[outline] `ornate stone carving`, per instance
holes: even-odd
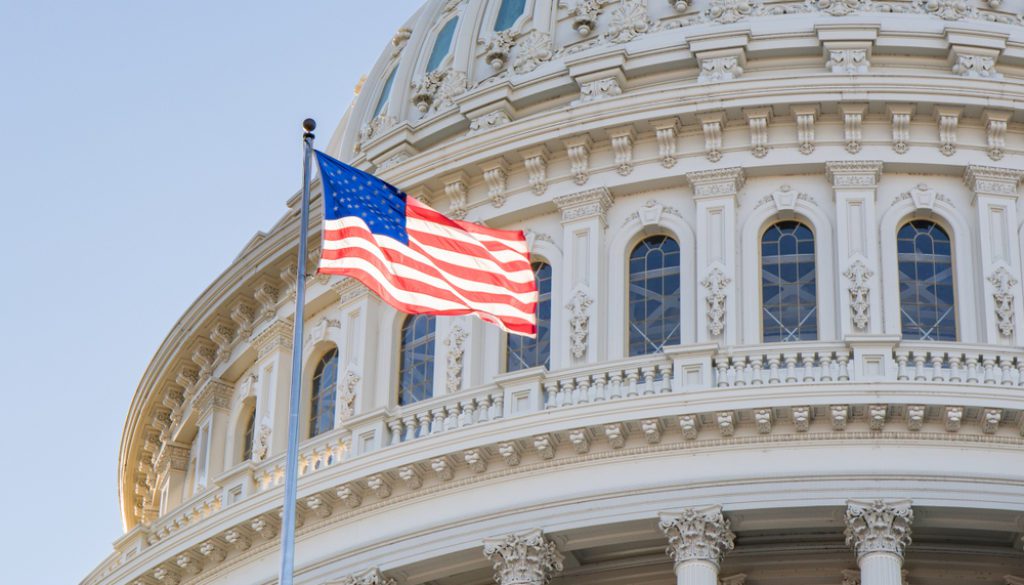
[[[461,176],[454,176],[447,179],[444,187],[445,193],[449,200],[448,216],[454,219],[459,220],[465,219],[468,209],[468,188],[466,180]]]
[[[770,434],[773,420],[772,409],[768,408],[762,408],[760,409],[755,409],[754,414],[755,423],[759,434]]]
[[[604,425],[604,430],[606,438],[613,449],[618,449],[624,447],[626,442],[627,430],[625,426],[621,423],[612,423]]]
[[[814,125],[817,114],[816,108],[793,108],[796,121],[797,131],[797,139],[799,146],[799,151],[803,154],[807,155],[812,153],[815,148],[815,136]]]
[[[242,551],[247,550],[251,545],[251,539],[238,528],[234,528],[227,531],[224,536],[225,541],[229,543],[235,550]]]
[[[905,154],[909,148],[910,132],[910,124],[913,111],[913,106],[909,105],[890,105],[889,109],[892,119],[892,146],[894,151],[899,154]]]
[[[346,421],[354,415],[354,404],[356,396],[356,389],[361,379],[360,375],[351,369],[348,369],[340,381],[338,397],[340,405],[339,416],[342,422]]]
[[[769,149],[768,142],[768,127],[771,117],[771,108],[758,108],[750,110],[745,110],[744,113],[747,117],[750,134],[751,152],[756,158],[762,158],[767,155]]]
[[[1014,315],[1014,295],[1013,290],[1019,282],[1004,266],[999,266],[993,273],[988,276],[987,280],[993,287],[993,298],[995,302],[995,310],[997,327],[1001,335],[1008,337],[1012,336],[1015,328]]]
[[[550,434],[545,434],[541,435],[538,435],[533,438],[533,445],[540,456],[544,459],[552,459],[555,453],[554,449],[555,445],[555,440]]]
[[[920,183],[910,190],[902,193],[893,199],[892,206],[902,201],[910,200],[916,209],[934,209],[937,202],[942,202],[950,204],[949,199],[944,195],[930,188],[925,183]]]
[[[392,490],[391,485],[386,476],[382,474],[378,474],[368,477],[366,480],[367,487],[379,498],[384,499],[390,497]]]
[[[1005,139],[1009,120],[1011,116],[1010,112],[996,111],[985,111],[982,116],[986,126],[987,154],[993,160],[1000,160],[1004,155],[1004,151],[1006,143]]]
[[[669,539],[669,545],[666,552],[677,566],[690,561],[707,561],[719,567],[725,554],[733,549],[735,536],[730,528],[730,522],[723,517],[720,505],[701,508],[687,508],[678,513],[661,513],[659,527]]]
[[[468,86],[467,77],[464,72],[447,69],[433,71],[412,83],[412,103],[420,112],[425,114],[432,109],[436,111],[446,109],[454,104],[453,99],[465,92]]]
[[[830,49],[827,66],[830,71],[835,74],[859,74],[868,73],[870,67],[870,63],[866,49],[862,48],[842,48],[840,49]]]
[[[677,162],[676,156],[677,144],[677,138],[679,130],[679,122],[678,118],[672,118],[668,120],[653,121],[652,124],[655,128],[658,147],[658,155],[661,160],[661,165],[665,168],[672,168]]]
[[[885,404],[872,404],[868,406],[868,418],[869,428],[873,431],[879,431],[883,430],[886,421],[888,410],[888,406]]]
[[[754,0],[711,0],[709,7],[705,13],[707,17],[716,22],[723,24],[727,24],[739,21],[751,15],[760,4]]]
[[[465,349],[465,342],[469,335],[464,328],[457,323],[452,325],[444,344],[448,347],[447,355],[446,386],[447,394],[453,394],[459,391],[462,385],[463,361]]]
[[[404,482],[409,489],[416,490],[422,487],[423,481],[417,468],[413,465],[408,465],[398,468],[398,477]]]
[[[652,24],[648,14],[647,0],[622,0],[618,6],[612,11],[607,36],[612,43],[626,43],[647,32],[651,28]]]
[[[791,408],[791,419],[797,432],[808,432],[812,414],[811,407],[806,406],[796,406]]]
[[[265,417],[261,421],[257,433],[255,446],[253,450],[253,456],[256,462],[263,461],[269,453],[271,430],[269,418]]]
[[[986,434],[994,434],[997,430],[1003,415],[1002,409],[992,408],[983,409],[981,421],[982,431]]]
[[[514,45],[517,38],[517,32],[511,28],[506,30],[495,32],[490,38],[485,41],[481,40],[480,42],[485,45],[485,60],[494,70],[502,70],[508,62],[510,53]]]
[[[838,431],[845,430],[849,416],[849,407],[846,405],[830,405],[829,411],[832,429]]]
[[[352,485],[343,485],[336,490],[336,494],[343,503],[350,508],[357,508],[362,502],[362,498],[358,488]]]
[[[448,481],[454,478],[454,466],[449,458],[447,456],[432,459],[430,464],[431,468],[438,476],[443,481]]]
[[[961,112],[961,108],[944,108],[936,107],[935,113],[938,123],[939,130],[940,152],[946,156],[952,156],[956,151],[958,121]]]
[[[869,501],[871,502],[850,500],[847,507],[845,532],[847,545],[852,546],[858,558],[877,552],[891,553],[902,557],[906,546],[911,542],[911,526],[913,519],[913,512],[909,500],[887,502],[882,500]]]
[[[508,442],[502,442],[498,444],[498,452],[508,466],[517,466],[521,461],[521,455],[519,445],[515,442],[510,441]]]
[[[708,331],[713,336],[719,336],[724,331],[726,310],[725,305],[727,296],[726,290],[731,281],[718,266],[712,267],[701,284],[707,291],[705,299],[707,305]]]
[[[721,411],[715,414],[715,421],[720,433],[724,437],[730,437],[734,435],[735,431],[736,417],[734,411]]]
[[[340,581],[339,585],[396,585],[396,581],[392,578],[384,576],[377,567],[364,572],[347,576]]]
[[[508,113],[503,110],[496,110],[470,120],[470,127],[467,135],[470,136],[504,125],[512,121]]]
[[[958,54],[952,68],[952,72],[957,75],[970,78],[1001,79],[1002,75],[995,69],[996,61],[994,56],[988,55]]]
[[[597,19],[600,14],[603,0],[578,0],[569,13],[573,20],[572,24],[573,28],[581,37],[585,37],[591,34],[597,27]]]
[[[700,420],[698,416],[693,414],[689,414],[685,415],[681,415],[677,418],[683,435],[685,440],[695,440],[699,434],[700,424]]]
[[[869,294],[870,290],[868,284],[874,274],[861,259],[856,259],[843,274],[850,282],[848,289],[850,300],[851,319],[855,328],[859,330],[865,330],[869,323]]]
[[[743,68],[737,56],[733,55],[710,57],[700,59],[700,70],[698,78],[698,83],[708,83],[726,81],[732,80],[741,76],[743,72]]]
[[[487,453],[484,449],[478,448],[474,448],[463,451],[463,457],[468,467],[475,473],[484,473],[487,469]]]
[[[261,311],[259,318],[261,320],[272,318],[275,314],[275,310],[280,292],[278,288],[268,283],[264,282],[254,291],[254,297],[260,305]]]
[[[567,222],[596,216],[603,220],[613,201],[611,193],[605,188],[601,187],[567,195],[555,197],[554,202],[562,212],[562,221]]]
[[[859,11],[868,0],[817,0],[817,6],[819,10],[833,16],[845,16]]]
[[[580,98],[573,103],[575,104],[583,104],[621,95],[623,91],[616,77],[608,77],[581,83]]]
[[[494,208],[501,207],[505,203],[507,195],[507,171],[504,163],[501,159],[482,165],[484,183],[488,186],[488,195]]]
[[[513,65],[513,70],[519,74],[531,72],[545,62],[549,61],[554,55],[551,38],[548,33],[535,30],[532,30],[521,37],[517,44],[517,53]]]
[[[583,289],[577,289],[566,306],[569,312],[570,336],[570,348],[572,356],[577,359],[583,358],[587,351],[589,328],[589,308],[593,302]]]
[[[933,14],[945,20],[959,20],[964,18],[971,14],[972,10],[967,0],[918,0],[920,4],[926,12]]]
[[[724,113],[720,112],[703,116],[700,119],[704,137],[705,147],[705,155],[709,161],[716,162],[720,160],[722,156],[722,138],[726,118]]]
[[[648,444],[656,444],[661,441],[662,431],[662,425],[660,419],[646,419],[640,421],[640,427],[645,439]]]
[[[177,585],[181,582],[181,578],[177,572],[168,569],[164,567],[160,566],[153,571],[153,577],[164,585]]]
[[[570,171],[577,185],[582,185],[586,183],[589,178],[589,165],[591,141],[587,135],[566,141],[567,150],[567,154],[571,167]]]
[[[545,147],[541,146],[523,152],[524,165],[528,175],[528,181],[531,189],[535,195],[541,195],[547,190],[547,162],[549,153]]]
[[[696,197],[710,197],[732,195],[736,195],[745,183],[745,175],[742,167],[728,167],[730,168],[715,169],[703,171],[694,171],[686,174],[687,178],[691,184]]]
[[[546,540],[541,530],[537,529],[523,533],[511,534],[504,537],[484,539],[484,555],[492,562],[494,570],[494,580],[501,585],[546,585],[554,575],[563,570],[563,556],[552,542]]]
[[[616,170],[620,175],[624,176],[628,175],[632,172],[633,148],[635,133],[631,127],[627,127],[608,131],[612,149],[615,158]]]
[[[392,39],[392,57],[396,56],[400,53],[411,37],[413,30],[407,27],[400,27],[396,32]]]
[[[862,127],[863,115],[867,108],[867,104],[842,104],[841,107],[844,123],[844,136],[846,144],[845,147],[848,152],[852,154],[856,154],[861,150],[862,134]]]
[[[359,143],[362,144],[384,134],[398,124],[398,119],[393,116],[389,116],[386,111],[375,117],[368,123],[361,128],[359,132]]]
[[[234,323],[239,327],[237,333],[240,338],[247,339],[252,333],[253,326],[256,316],[254,308],[249,304],[243,301],[239,301],[233,307],[229,316]]]
[[[956,432],[960,430],[964,414],[964,408],[959,406],[947,406],[944,411],[944,424],[946,432]]]

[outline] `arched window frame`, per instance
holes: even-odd
[[[309,388],[308,413],[306,420],[307,429],[306,438],[312,438],[334,429],[337,398],[337,392],[340,364],[340,353],[336,346],[331,349],[321,352],[315,363]],[[326,428],[319,428],[313,424],[318,418],[321,395],[324,391],[329,392],[329,407],[325,407],[324,414],[330,414],[330,425]],[[323,370],[329,366],[333,356],[334,380],[327,388],[322,387],[321,381]]]
[[[255,446],[256,432],[256,409],[255,400],[252,404],[244,407],[242,418],[240,419],[241,425],[241,431],[240,435],[241,449],[239,453],[239,464],[252,460]]]
[[[818,341],[831,341],[837,338],[836,274],[834,256],[834,230],[831,220],[815,203],[803,198],[795,198],[791,208],[780,209],[773,203],[755,210],[743,220],[741,231],[740,271],[743,276],[739,281],[739,298],[742,304],[742,314],[733,317],[742,328],[742,336],[738,343],[757,345],[762,343],[761,268],[760,247],[762,234],[771,224],[787,220],[799,221],[811,229],[815,239],[815,264],[817,284]]]
[[[394,84],[397,79],[398,70],[399,68],[397,63],[389,65],[390,66],[384,70],[388,73],[382,78],[384,82],[377,86],[377,91],[376,98],[373,102],[374,105],[371,111],[370,120],[389,114],[390,105],[393,101],[391,95],[395,88]]]
[[[670,235],[658,234],[652,234],[638,240],[630,249],[627,261],[626,286],[626,319],[627,327],[626,334],[627,354],[631,357],[663,352],[664,348],[682,343],[682,327],[683,317],[682,294],[683,285],[682,272],[682,247],[679,241]],[[635,327],[631,317],[631,285],[634,276],[631,267],[633,256],[646,243],[655,239],[671,240],[677,249],[678,261],[676,272],[679,279],[678,298],[679,321],[668,333],[668,338],[663,340],[659,339],[660,346],[655,351],[647,351],[646,344],[644,351],[636,353],[631,352],[633,333]]]
[[[425,315],[408,315],[400,314],[397,323],[395,338],[397,342],[396,354],[398,358],[395,368],[395,391],[393,395],[394,404],[398,406],[407,406],[414,403],[432,398],[436,395],[434,380],[436,372],[437,346],[437,326],[436,317]],[[407,349],[405,335],[406,325],[411,323],[416,319],[430,319],[432,323],[432,330],[426,336],[425,340],[416,342],[417,347],[425,345],[429,347],[429,374],[427,378],[429,391],[426,395],[415,400],[405,401],[404,396],[414,396],[414,390],[407,392],[403,384],[403,377],[407,365],[406,363]]]
[[[534,255],[531,258],[531,267],[542,264],[547,266],[551,273],[548,284],[547,301],[549,308],[549,315],[546,323],[548,350],[546,363],[530,367],[538,367],[542,366],[550,370],[554,352],[553,343],[553,313],[555,294],[555,285],[557,278],[554,267],[551,263],[541,257]],[[507,373],[521,371],[529,368],[510,369],[509,359],[513,335],[506,333],[504,337],[503,350],[501,360],[503,371]],[[538,304],[538,312],[540,312],[544,298]],[[538,325],[542,325],[539,318]],[[527,340],[527,342],[536,340]]]
[[[621,359],[626,357],[628,352],[628,300],[629,282],[628,261],[630,253],[639,242],[652,235],[663,235],[671,237],[679,243],[681,260],[681,344],[694,344],[697,339],[697,324],[696,287],[689,284],[695,282],[695,232],[686,220],[674,214],[663,213],[656,223],[644,223],[639,214],[635,216],[629,215],[634,209],[622,209],[627,216],[622,226],[611,238],[608,248],[610,252],[608,270],[609,282],[619,284],[609,287],[609,314],[622,316],[617,319],[608,319],[607,354],[609,359]]]
[[[971,262],[963,262],[958,259],[972,258],[971,233],[968,222],[951,202],[936,198],[932,200],[930,206],[920,205],[918,201],[912,198],[899,200],[885,212],[879,225],[883,248],[890,246],[894,249],[899,228],[908,222],[917,219],[928,220],[940,224],[952,240],[955,291],[954,295],[957,317],[957,336],[960,343],[979,343],[979,323],[985,323],[983,303],[979,303],[975,285],[982,287],[982,275],[976,274]],[[882,301],[884,313],[884,332],[889,335],[902,335],[902,323],[900,315],[899,275],[896,254],[883,254],[880,259],[882,270]]]
[[[459,32],[463,25],[462,18],[460,13],[456,13],[445,18],[438,23],[431,32],[427,46],[431,49],[422,53],[422,64],[417,68],[426,74],[447,68],[452,63],[455,50],[458,40]],[[432,69],[430,63],[437,48],[437,44],[442,33],[452,21],[455,21],[452,31],[452,35],[446,52],[444,55]]]
[[[502,0],[498,2],[492,2],[488,4],[488,13],[483,20],[484,27],[481,31],[480,37],[485,39],[497,32],[498,19],[500,15],[502,5],[509,0]],[[532,13],[535,0],[524,0],[524,6],[522,11],[510,25],[502,30],[521,30],[524,24]]]
[[[900,234],[904,229],[916,222],[921,222],[930,224],[939,230],[948,238],[950,247],[949,254],[950,269],[952,273],[950,280],[953,296],[951,309],[954,332],[953,339],[922,339],[915,336],[906,338],[907,333],[903,331],[903,316],[904,306],[902,294],[899,295],[900,311],[900,331],[902,336],[909,341],[935,341],[954,342],[958,340],[960,328],[960,320],[958,312],[958,307],[956,285],[956,276],[957,272],[956,257],[952,235],[949,229],[940,222],[933,219],[911,217],[898,225],[895,234],[895,244],[897,263],[898,286],[901,290],[904,281],[899,270],[899,250],[898,250]]]
[[[812,341],[817,341],[821,339],[821,322],[822,318],[820,310],[821,298],[821,280],[819,272],[818,243],[819,239],[812,223],[798,216],[796,217],[778,218],[773,221],[769,221],[762,227],[758,240],[759,245],[758,256],[758,305],[760,310],[757,314],[757,318],[760,328],[760,343],[788,343]],[[775,340],[769,341],[765,339],[764,322],[764,273],[763,251],[760,246],[763,242],[765,236],[772,227],[789,222],[794,222],[803,226],[810,231],[814,248],[815,298],[814,308],[815,330],[815,338],[805,337],[794,340]]]

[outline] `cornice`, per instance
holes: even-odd
[[[851,187],[872,188],[877,186],[884,166],[882,161],[830,161],[825,163],[826,175],[827,179],[835,187]]]

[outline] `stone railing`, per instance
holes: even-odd
[[[203,491],[165,515],[159,518],[150,528],[148,532],[148,540],[151,545],[175,533],[199,522],[211,516],[221,509],[223,502],[222,490],[215,487]]]
[[[1024,352],[1016,348],[1001,348],[989,346],[952,346],[945,344],[921,344],[905,343],[899,345],[892,355],[897,365],[896,380],[904,382],[943,382],[965,384],[1024,386]]]
[[[301,477],[335,465],[346,459],[349,447],[349,430],[342,428],[338,428],[309,440],[300,447],[298,471]],[[258,468],[253,471],[253,478],[258,491],[263,491],[283,483],[284,479],[285,458],[282,454],[262,463]]]
[[[495,420],[504,417],[504,391],[496,386],[487,386],[476,390],[466,391],[421,402],[401,408],[399,414],[387,417],[386,426],[389,436],[388,445],[394,445],[407,441]]]
[[[729,387],[749,385],[838,382],[851,381],[850,364],[854,352],[844,344],[808,343],[810,344],[791,344],[732,348],[717,352],[712,361],[714,372],[714,385],[718,387]]]
[[[544,408],[557,408],[618,399],[667,393],[680,390],[673,380],[673,363],[671,358],[664,354],[632,358],[616,362],[550,373],[544,380]]]

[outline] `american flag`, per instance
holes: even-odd
[[[536,309],[538,293],[523,232],[491,229],[468,222],[452,220],[380,179],[316,151],[320,169],[325,213],[319,273],[344,275],[357,279],[396,309],[411,314],[456,315],[472,314],[509,332],[530,336],[536,335]]]

